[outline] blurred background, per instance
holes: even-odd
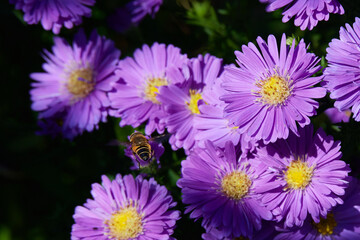
[[[122,129],[118,126],[119,119],[108,118],[108,122],[100,124],[99,130],[89,133],[85,133],[71,141],[63,139],[37,135],[37,113],[32,111],[29,93],[31,81],[29,74],[33,72],[41,72],[43,60],[41,56],[43,49],[50,50],[53,44],[53,33],[45,30],[39,25],[27,25],[23,20],[23,14],[5,0],[0,2],[0,68],[1,72],[0,107],[0,240],[42,239],[69,239],[73,221],[72,216],[77,205],[82,205],[90,195],[91,184],[100,180],[102,173],[112,177],[117,173],[138,175],[139,171],[130,171],[131,162],[123,153],[123,148],[106,145],[112,140],[126,141],[128,136],[134,131],[130,126]],[[270,13],[265,12],[265,5],[256,0],[191,1],[187,0],[165,0],[154,19],[148,16],[136,27],[132,27],[124,32],[118,32],[118,23],[111,18],[117,8],[125,5],[129,1],[119,0],[98,0],[92,10],[92,18],[83,18],[83,24],[70,30],[63,28],[59,35],[71,42],[75,33],[82,27],[88,35],[95,27],[100,34],[113,40],[122,53],[121,58],[132,55],[133,51],[146,43],[160,42],[177,46],[191,58],[208,52],[223,59],[225,63],[234,63],[234,50],[240,50],[242,45],[250,41],[255,42],[257,35],[265,38],[272,33],[279,39],[282,33],[299,38],[304,38],[310,50],[320,57],[324,58],[327,47],[332,38],[338,38],[340,27],[348,23],[352,25],[356,16],[360,17],[360,0],[340,0],[345,10],[345,15],[331,15],[329,22],[321,22],[311,31],[302,31],[293,25],[293,19],[284,25],[281,20],[281,10]],[[352,175],[358,176],[360,168],[360,124],[353,121],[332,125],[322,111],[334,105],[327,97],[320,102],[319,115],[312,119],[316,127],[322,127],[329,134],[342,141],[343,160],[349,163],[352,169]],[[161,160],[162,168],[158,170],[150,169],[141,170],[166,186],[178,203],[177,209],[183,211],[184,207],[181,203],[181,194],[176,182],[180,174],[180,162],[186,157],[182,150],[173,153],[169,145],[165,144],[166,151]],[[174,237],[178,239],[200,239],[203,231],[199,221],[195,223],[184,214],[175,231]],[[326,62],[323,58],[321,64],[326,67]]]

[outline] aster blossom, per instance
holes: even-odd
[[[235,51],[239,67],[231,66],[225,68],[224,77],[224,81],[222,85],[226,92],[221,98],[226,104],[224,111],[227,119],[236,126],[238,126],[241,134],[245,133],[256,140],[262,139],[265,143],[274,142],[280,138],[286,139],[289,134],[289,129],[296,134],[298,134],[297,123],[302,127],[311,123],[309,117],[315,114],[319,104],[312,98],[319,98],[324,97],[326,93],[326,89],[322,87],[313,87],[322,80],[322,76],[312,77],[312,75],[318,72],[322,67],[318,65],[319,59],[312,53],[308,53],[303,39],[295,46],[295,38],[290,47],[286,43],[286,37],[283,33],[280,45],[280,52],[278,49],[277,42],[274,36],[270,35],[267,43],[260,37],[256,38],[260,51],[256,47],[252,42],[247,45],[243,45],[242,52]]]
[[[174,150],[181,148],[183,148],[187,151],[191,150],[196,144],[195,137],[198,131],[194,125],[195,119],[201,115],[199,107],[204,104],[215,105],[218,103],[218,99],[213,94],[213,86],[223,70],[222,63],[222,59],[217,58],[207,53],[205,56],[200,55],[196,58],[192,58],[187,65],[182,68],[182,81],[176,84],[169,85],[161,88],[157,98],[164,106],[164,108],[168,115],[164,119],[168,132],[172,134],[170,137],[169,142]]]
[[[230,141],[226,143],[224,150],[217,148],[208,140],[204,149],[195,147],[188,157],[182,163],[182,177],[177,184],[182,189],[183,199],[183,203],[189,205],[186,207],[185,214],[191,212],[190,217],[196,219],[203,218],[202,224],[207,231],[215,234],[220,239],[225,238],[248,237],[252,237],[253,233],[261,228],[261,219],[272,220],[272,214],[259,200],[260,196],[257,191],[258,185],[258,178],[262,175],[263,169],[253,165],[246,159],[237,157],[235,147]]]
[[[339,39],[333,39],[328,45],[326,59],[328,62],[328,66],[324,71],[324,79],[326,83],[326,87],[330,93],[330,98],[336,100],[334,106],[340,111],[345,111],[351,108],[353,113],[353,117],[356,121],[360,121],[360,90],[359,83],[360,71],[359,67],[360,55],[360,19],[356,18],[352,28],[348,23],[345,27],[341,27],[339,34],[340,35]]]
[[[106,121],[107,113],[110,103],[106,93],[112,90],[112,82],[117,81],[114,72],[120,55],[120,51],[116,49],[113,42],[99,35],[94,30],[87,41],[84,31],[80,31],[75,37],[72,46],[67,43],[64,39],[57,37],[54,38],[54,45],[51,52],[44,50],[44,57],[46,63],[42,65],[45,72],[39,73],[33,73],[29,76],[36,81],[31,84],[32,88],[30,92],[32,103],[32,110],[41,112],[38,115],[40,119],[57,119],[60,123],[64,137],[73,137],[73,135],[69,136],[65,133],[74,132],[81,133],[84,131],[91,131],[95,128],[97,128],[100,121]]]
[[[143,45],[142,49],[137,49],[134,53],[134,58],[128,57],[120,61],[116,73],[119,80],[115,85],[115,92],[109,94],[112,109],[109,113],[113,116],[121,118],[120,126],[130,125],[135,128],[146,121],[145,134],[149,135],[156,130],[160,133],[164,132],[165,128],[165,124],[162,120],[166,115],[162,105],[156,98],[159,92],[159,88],[182,81],[181,67],[188,62],[187,56],[180,53],[180,49],[171,45],[166,46],[165,44],[154,43],[150,48],[148,45]]]
[[[91,9],[89,8],[95,4],[95,0],[10,0],[10,3],[15,4],[15,9],[21,9],[24,13],[24,21],[30,24],[36,24],[40,22],[45,30],[52,30],[55,34],[59,33],[62,26],[64,26],[69,29],[73,27],[74,25],[78,25],[82,23],[82,16],[91,17]]]
[[[313,136],[313,127],[310,125],[299,130],[300,136],[291,133],[287,140],[280,140],[257,149],[257,154],[254,159],[267,169],[260,179],[260,186],[258,190],[262,195],[262,201],[273,213],[278,222],[283,220],[285,227],[301,226],[308,216],[318,223],[321,217],[325,217],[330,209],[337,205],[343,203],[341,196],[344,195],[347,184],[347,176],[350,169],[346,163],[341,160],[340,141],[334,141],[332,136],[327,136],[321,128]]]
[[[360,188],[358,180],[354,178],[351,178],[349,186],[345,191],[343,198],[344,203],[335,207],[329,212],[325,218],[321,218],[320,222],[316,223],[309,218],[305,221],[303,226],[299,228],[285,229],[281,229],[281,232],[273,239],[277,240],[296,239],[301,240],[305,239],[322,240],[353,240],[360,239]]]
[[[119,173],[112,182],[104,174],[102,177],[102,185],[96,183],[92,185],[92,189],[91,193],[94,199],[88,199],[86,203],[82,206],[77,206],[73,217],[75,222],[72,227],[71,240],[87,240],[94,239],[105,240],[109,239],[124,240],[144,240],[173,239],[169,236],[173,233],[176,221],[179,219],[180,211],[168,210],[177,204],[173,201],[167,190],[164,186],[160,186],[153,178],[146,180],[139,176],[135,178],[131,175],[121,176]]]
[[[266,9],[269,13],[285,6],[285,11],[281,14],[283,15],[282,22],[287,22],[293,17],[295,18],[294,23],[295,25],[300,27],[301,31],[307,29],[311,30],[317,25],[319,21],[328,21],[331,13],[343,15],[344,14],[344,10],[341,4],[336,0],[318,0],[314,1],[310,0],[289,0],[285,1],[281,0],[260,0],[260,2],[269,4]]]

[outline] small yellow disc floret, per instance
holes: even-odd
[[[118,211],[112,214],[111,218],[105,222],[109,231],[108,234],[112,239],[121,240],[125,240],[134,238],[143,232],[142,220],[141,216],[133,206],[129,206]]]
[[[333,213],[329,213],[326,218],[320,218],[320,222],[318,223],[313,222],[313,225],[316,230],[321,234],[325,236],[328,235],[332,235],[335,227],[337,226],[337,224],[335,220],[334,215]]]
[[[276,106],[284,103],[287,98],[291,95],[291,89],[289,85],[289,81],[286,79],[282,77],[275,74],[268,78],[264,80],[261,80],[256,82],[256,86],[260,88],[260,89],[255,93],[260,97],[256,100],[264,104],[268,105],[272,105]]]
[[[306,163],[300,160],[295,160],[290,163],[290,164],[285,172],[285,180],[287,183],[287,188],[296,189],[303,189],[310,183],[313,173],[313,167],[308,167]]]
[[[80,68],[82,69],[77,69],[71,72],[69,77],[68,79],[67,88],[70,93],[74,96],[74,99],[77,99],[86,97],[94,88],[95,83],[93,70],[90,68]]]
[[[151,78],[147,80],[145,88],[145,98],[150,101],[151,101],[156,104],[160,104],[160,103],[156,98],[156,97],[159,92],[158,86],[159,87],[168,85],[168,83],[166,79],[164,78]]]
[[[242,172],[235,171],[231,173],[224,176],[221,182],[221,184],[222,192],[228,197],[235,200],[239,200],[245,196],[248,192],[252,182],[246,174]]]
[[[190,97],[190,101],[188,102],[186,102],[186,104],[190,110],[192,114],[200,114],[200,112],[198,106],[198,101],[203,98],[202,97],[201,94],[196,92],[196,90],[189,89]]]

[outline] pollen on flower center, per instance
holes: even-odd
[[[306,163],[300,160],[295,160],[291,162],[286,171],[284,171],[285,175],[285,180],[287,183],[287,188],[295,189],[299,189],[299,188],[303,189],[310,183],[313,173],[313,167],[308,167]]]
[[[94,88],[95,83],[93,70],[90,68],[81,68],[73,71],[71,73],[68,79],[67,88],[70,93],[73,94],[75,98],[83,98],[87,96]]]
[[[255,85],[260,88],[256,93],[256,94],[260,97],[256,100],[264,104],[277,106],[278,105],[283,104],[287,98],[291,95],[291,89],[289,85],[289,81],[286,79],[282,77],[275,74],[275,75],[272,76],[264,80],[257,81]]]
[[[245,196],[248,192],[252,182],[246,174],[242,172],[235,171],[231,173],[224,176],[221,182],[221,184],[222,192],[228,197],[235,200],[239,200]]]
[[[333,233],[334,228],[338,225],[337,224],[335,220],[334,215],[333,213],[329,213],[326,218],[320,218],[320,222],[318,223],[313,222],[313,225],[316,230],[321,234],[326,236],[327,235],[332,235]]]
[[[150,101],[151,101],[156,104],[160,104],[160,103],[156,98],[157,95],[159,91],[158,87],[168,85],[168,83],[166,79],[164,78],[151,78],[147,80],[145,88],[145,98]]]
[[[190,110],[192,114],[200,114],[200,112],[198,106],[198,101],[203,98],[202,97],[201,94],[196,92],[196,90],[189,89],[190,97],[190,101],[188,102],[186,102],[186,104]]]
[[[129,206],[118,211],[112,214],[111,218],[105,222],[109,231],[108,234],[112,239],[121,240],[125,240],[134,238],[141,234],[143,230],[142,221],[141,215],[136,211],[135,207]]]

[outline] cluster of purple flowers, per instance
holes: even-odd
[[[120,118],[120,126],[130,125],[135,128],[145,123],[145,135],[167,132],[170,136],[169,141],[173,150],[183,148],[188,157],[182,163],[182,175],[178,183],[183,195],[183,203],[187,205],[185,213],[190,213],[190,218],[199,219],[206,232],[202,235],[203,239],[232,239],[236,238],[267,239],[360,239],[360,190],[355,179],[348,176],[350,168],[341,158],[340,143],[320,129],[314,131],[310,118],[315,115],[319,104],[315,99],[323,98],[329,90],[339,114],[351,110],[356,121],[360,121],[359,67],[360,55],[360,21],[357,17],[353,26],[348,25],[340,30],[340,39],[334,39],[327,50],[328,67],[320,74],[319,58],[309,51],[304,41],[288,43],[284,33],[279,42],[272,34],[265,40],[258,36],[257,45],[250,43],[235,53],[237,65],[223,65],[222,60],[209,54],[190,58],[175,46],[155,43],[151,46],[144,45],[131,56],[120,60],[120,51],[116,49],[112,41],[93,32],[88,40],[82,30],[75,36],[72,46],[61,38],[55,36],[52,51],[44,51],[44,72],[30,74],[33,80],[31,93],[32,109],[39,112],[39,119],[42,133],[59,134],[71,139],[85,131],[92,131],[109,116]],[[141,176],[135,177],[117,175],[113,182],[103,175],[102,184],[94,184],[91,191],[93,198],[75,209],[71,239],[170,239],[181,212],[169,209],[176,205],[164,186],[160,186],[154,179],[144,180]],[[69,28],[81,21],[81,16],[89,16],[90,10],[85,6],[92,6],[95,1],[73,1],[75,12],[52,13],[53,19],[30,9],[35,6],[61,9],[60,1],[12,1],[18,9],[22,9],[29,24],[41,21],[44,27],[58,33],[62,25]],[[268,11],[287,6],[283,21],[287,21],[295,15],[295,25],[311,29],[321,20],[327,20],[330,13],[343,13],[343,9],[337,1],[263,1],[269,3]],[[149,12],[139,11],[141,3],[154,14],[163,1],[132,1],[134,23]],[[164,150],[161,145],[151,142],[157,162]],[[337,115],[332,109],[328,114]],[[133,155],[128,148],[126,155]],[[149,164],[141,161],[140,166]]]
[[[116,50],[112,42],[93,33],[88,41],[82,31],[76,36],[72,47],[60,38],[56,38],[52,53],[45,51],[47,63],[43,66],[47,73],[35,73],[30,76],[36,81],[31,92],[34,110],[40,111],[39,117],[54,124],[58,118],[61,122],[61,127],[52,129],[72,138],[85,130],[91,131],[109,115],[121,118],[120,126],[129,125],[136,127],[145,123],[148,136],[155,131],[162,133],[166,130],[171,134],[169,142],[174,150],[183,148],[188,155],[182,166],[182,178],[177,182],[183,193],[183,202],[188,205],[186,212],[191,212],[190,218],[201,219],[207,233],[202,236],[206,239],[230,239],[238,237],[256,238],[263,225],[275,224],[280,233],[279,238],[288,234],[289,229],[294,229],[292,233],[310,234],[330,235],[343,233],[333,228],[341,225],[332,214],[344,200],[343,196],[348,185],[349,168],[341,159],[340,144],[320,129],[314,134],[309,117],[315,115],[319,104],[312,98],[323,98],[327,92],[325,87],[314,87],[323,79],[323,75],[312,77],[321,69],[318,65],[319,59],[314,54],[307,52],[304,40],[287,46],[284,34],[279,44],[271,34],[265,42],[260,36],[257,40],[260,50],[252,43],[235,52],[238,68],[234,65],[222,66],[222,60],[208,54],[189,59],[175,46],[155,43],[151,46],[146,45],[134,52],[134,56],[119,60],[120,51]],[[127,239],[144,236],[148,233],[145,219],[148,213],[134,197],[123,199],[103,199],[108,205],[100,205],[99,196],[116,198],[114,191],[127,191],[129,187],[118,177],[112,184],[104,178],[103,187],[95,186],[93,192],[94,199],[76,210],[72,239],[84,239],[103,234],[104,238]],[[331,70],[334,66],[330,65],[326,72],[326,86],[333,87]],[[164,149],[153,144],[157,160]],[[135,233],[120,225],[126,220],[128,226],[133,226]],[[347,103],[341,110],[350,108],[349,100],[341,99]],[[173,226],[179,214],[175,213],[171,221]],[[331,44],[328,59],[332,65],[331,52]],[[264,227],[268,234],[277,234]],[[142,199],[142,193],[133,195]],[[99,207],[107,209],[98,212]],[[167,229],[165,235],[173,231]]]

